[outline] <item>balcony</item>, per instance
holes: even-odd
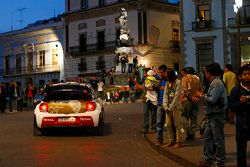
[[[178,40],[170,40],[170,49],[171,53],[180,53],[180,41]]]
[[[70,54],[73,56],[90,54],[97,53],[98,53],[110,51],[114,52],[117,47],[117,41],[112,41],[104,43],[104,46],[103,44],[101,48],[100,45],[96,43],[95,44],[91,44],[87,45],[84,47],[77,46],[71,47],[70,48]],[[102,48],[104,49],[101,49]]]
[[[213,22],[215,21],[211,20],[204,20],[200,21],[192,22],[192,30],[195,31],[212,31],[213,29],[213,25],[214,27]]]
[[[4,74],[4,76],[12,76],[21,75],[32,74],[45,73],[56,72],[60,72],[60,68],[59,65],[46,65],[44,66],[38,66],[28,67],[28,66],[20,68],[21,67],[17,68],[11,68],[5,69]]]
[[[241,20],[240,25],[242,28],[246,27],[250,27],[250,17],[241,17]],[[235,28],[237,23],[236,22],[236,18],[228,18],[228,27]]]

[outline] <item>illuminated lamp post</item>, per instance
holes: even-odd
[[[236,15],[236,23],[237,31],[237,35],[236,44],[237,42],[236,50],[235,61],[236,69],[239,69],[241,65],[241,52],[240,37],[240,27],[241,21],[240,10],[239,10],[242,6],[242,0],[234,0],[235,4],[234,5],[234,11]]]

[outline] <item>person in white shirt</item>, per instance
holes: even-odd
[[[104,98],[104,87],[103,89],[104,85],[105,84],[101,81],[103,80],[99,80],[97,84],[97,97],[101,100],[105,99]]]

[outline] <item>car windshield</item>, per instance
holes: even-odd
[[[60,85],[56,86],[52,86],[48,88],[45,90],[44,99],[43,99],[44,101],[59,100],[81,100],[88,101],[93,99],[93,97],[91,93],[91,91],[87,86],[73,85]]]

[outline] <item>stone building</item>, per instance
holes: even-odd
[[[115,66],[114,63],[115,51],[117,47],[117,41],[120,31],[119,17],[121,13],[121,8],[125,8],[128,14],[127,20],[130,31],[130,36],[132,40],[133,52],[132,57],[138,56],[138,64],[141,64],[150,67],[154,66],[156,68],[163,63],[178,70],[183,65],[182,58],[180,54],[180,35],[179,8],[178,4],[168,3],[167,1],[159,0],[73,0],[65,0],[65,12],[64,16],[65,28],[65,78],[71,78],[87,76],[98,76],[102,70],[108,71]]]
[[[233,10],[234,0],[180,0],[181,18],[181,27],[182,47],[181,51],[185,59],[185,66],[191,66],[199,71],[204,66],[211,63],[216,62],[220,64],[222,69],[228,63],[232,64],[236,70],[243,64],[249,62],[250,58],[250,19],[250,5],[249,0],[243,0],[243,5],[240,10],[241,16],[241,23],[237,32],[236,19],[236,15]],[[239,39],[236,38],[240,35]]]
[[[0,34],[0,82],[4,82],[7,86],[12,81],[16,81],[19,85],[26,86],[30,83],[33,83],[37,86],[46,84],[48,80],[59,81],[64,79],[64,67],[63,44],[63,31],[63,23],[60,16],[46,20],[42,20],[35,23],[30,24],[26,27],[22,29],[8,32]]]

